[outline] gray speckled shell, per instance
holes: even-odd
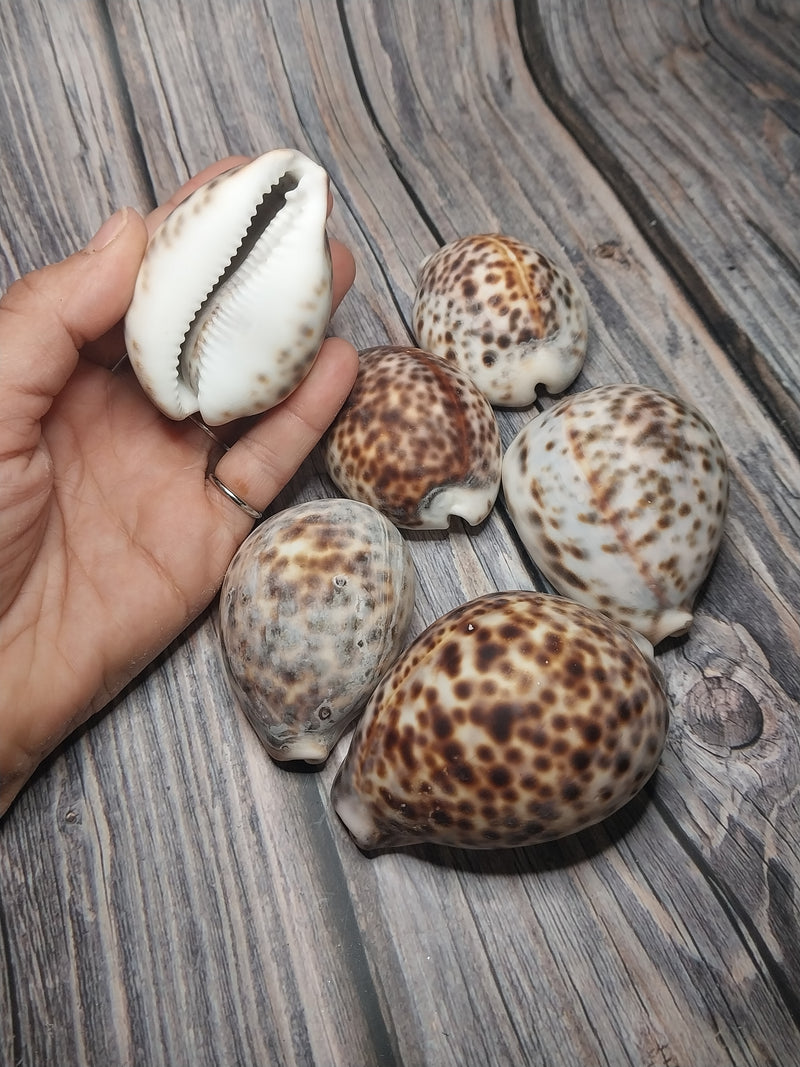
[[[567,397],[524,427],[507,450],[503,466],[503,487],[508,510],[528,553],[560,593],[600,610],[643,633],[653,643],[690,629],[694,598],[711,565],[721,540],[728,495],[728,464],[718,436],[702,414],[679,398],[645,386],[627,384],[602,386]]]
[[[419,636],[389,671],[371,697],[332,787],[333,806],[361,848],[393,847],[429,841],[467,848],[501,848],[539,843],[574,833],[610,815],[638,792],[656,768],[666,737],[669,713],[662,677],[652,658],[652,648],[641,637],[592,610],[563,598],[534,592],[516,591],[484,595],[446,614]]]
[[[415,577],[407,545],[395,527],[370,506],[350,500],[322,499],[289,507],[258,526],[240,547],[224,578],[220,603],[221,646],[230,682],[240,705],[270,754],[276,759],[321,763],[403,647],[414,605]]]
[[[499,234],[477,234],[454,240],[427,258],[420,267],[413,309],[413,328],[419,346],[440,356],[469,375],[493,405],[513,407],[527,406],[536,399],[538,385],[553,393],[561,392],[574,380],[583,365],[588,335],[588,320],[585,300],[577,279],[538,250],[511,237]]]

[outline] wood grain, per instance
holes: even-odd
[[[504,229],[574,267],[592,305],[590,349],[575,390],[608,381],[642,381],[680,393],[710,412],[732,462],[732,507],[722,551],[701,597],[691,634],[658,650],[674,710],[663,766],[640,798],[602,825],[553,845],[507,853],[472,853],[428,847],[366,858],[331,814],[327,794],[346,741],[319,773],[278,768],[269,761],[225,688],[212,609],[101,717],[46,764],[0,826],[0,1064],[310,1064],[785,1065],[800,1059],[800,934],[797,917],[800,772],[800,472],[794,431],[800,366],[794,341],[800,299],[791,262],[797,261],[797,24],[791,3],[553,2],[309,2],[42,2],[4,17],[2,78],[8,106],[0,219],[3,280],[77,248],[119,201],[147,208],[217,156],[291,144],[318,158],[330,172],[336,205],[330,228],[357,256],[358,278],[333,323],[359,346],[408,340],[417,263],[443,241],[471,232]],[[494,588],[544,586],[523,553],[501,503],[482,527],[408,536],[419,583],[413,633],[461,600]],[[314,455],[273,506],[333,493]],[[506,445],[531,412],[499,413]]]
[[[531,66],[551,105],[615,187],[646,237],[664,258],[758,397],[796,447],[800,444],[800,410],[791,385],[795,375],[791,339],[796,332],[800,299],[800,250],[792,210],[797,198],[800,151],[797,71],[789,53],[800,37],[797,6],[770,9],[753,3],[706,0],[698,4],[643,5],[631,0],[544,0],[519,6],[521,33],[529,51]]]

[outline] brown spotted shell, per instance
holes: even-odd
[[[500,437],[494,412],[484,396],[466,375],[434,355],[412,347],[382,346],[361,351],[356,383],[323,442],[323,455],[328,472],[341,491],[378,509],[398,526],[408,528],[447,529],[451,516],[459,516],[475,526],[490,512],[499,490],[502,461]]]
[[[639,791],[657,767],[668,727],[668,706],[661,676],[652,659],[652,648],[630,630],[575,602],[541,593],[518,591],[484,595],[446,614],[418,637],[384,678],[369,701],[332,788],[333,806],[360,847],[368,850],[430,841],[470,848],[510,847],[539,843],[574,833],[610,815]]]
[[[409,550],[398,530],[374,509],[353,500],[326,499],[296,505],[274,515],[256,528],[239,548],[225,576],[220,598],[220,637],[229,680],[240,705],[270,754],[276,759],[322,762],[403,646],[413,610],[415,581]]]
[[[728,471],[724,451],[716,432],[701,413],[678,397],[640,385],[605,385],[570,396],[524,426],[508,449],[504,460],[503,483],[507,509],[532,559],[559,592],[601,610],[644,634],[653,644],[689,629],[696,592],[708,573],[721,540],[728,495]]]
[[[540,384],[552,393],[561,392],[576,378],[583,364],[587,341],[587,310],[578,282],[566,269],[559,267],[540,251],[513,238],[498,234],[483,234],[464,237],[445,245],[424,261],[420,269],[412,315],[415,336],[419,346],[441,356],[470,375],[493,405],[514,407],[527,406],[535,400]]]

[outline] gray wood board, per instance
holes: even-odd
[[[291,144],[319,159],[331,173],[335,204],[330,230],[354,251],[359,274],[333,325],[358,346],[408,342],[417,264],[441,242],[466,233],[502,229],[573,266],[592,304],[590,348],[575,390],[610,381],[641,381],[677,392],[707,410],[725,443],[733,475],[731,512],[720,556],[700,599],[692,634],[659,650],[674,713],[662,767],[642,796],[603,825],[553,845],[507,853],[470,853],[431,846],[367,859],[331,814],[327,794],[346,739],[321,772],[295,772],[271,764],[226,691],[212,609],[102,716],[48,761],[0,826],[0,1063],[38,1063],[788,1064],[800,1057],[798,883],[800,470],[792,430],[800,372],[795,341],[800,303],[792,271],[780,269],[797,237],[796,12],[752,4],[628,3],[333,3],[43,3],[3,14],[2,281],[74,250],[123,201],[145,210],[215,157]],[[481,528],[408,536],[419,582],[414,634],[458,602],[492,588],[543,587],[519,546],[501,502]],[[274,505],[334,492],[313,456]],[[500,412],[505,444],[534,412]],[[721,105],[736,90],[735,123]]]

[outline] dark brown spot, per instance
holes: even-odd
[[[452,735],[454,727],[451,719],[447,714],[441,713],[433,715],[433,732],[435,736],[441,740],[447,739]]]
[[[504,744],[510,740],[515,714],[515,709],[513,705],[501,703],[492,708],[487,724],[488,731],[498,744]]]
[[[583,677],[585,673],[585,668],[583,664],[580,660],[572,660],[566,664],[567,671],[571,676],[577,680]]]
[[[573,781],[567,781],[562,785],[561,794],[564,799],[568,801],[576,800],[580,795],[582,790],[579,784]]]
[[[599,740],[602,732],[600,726],[595,722],[589,722],[583,726],[582,731],[581,731],[585,741],[590,744],[596,744]]]
[[[631,760],[629,754],[625,752],[620,752],[615,759],[614,767],[615,775],[620,777],[627,773],[630,767]]]
[[[453,770],[453,776],[459,781],[468,785],[473,783],[475,779],[475,774],[469,764],[465,763],[459,763]]]
[[[558,633],[548,632],[544,639],[544,646],[551,655],[557,655],[561,653],[563,645],[561,636]]]
[[[579,772],[586,770],[592,760],[588,752],[584,749],[577,749],[571,754],[570,762],[573,768]]]
[[[504,646],[498,643],[488,641],[484,641],[478,648],[476,652],[476,666],[482,673],[491,670],[496,661],[502,657],[505,651]]]
[[[510,771],[504,765],[497,765],[491,769],[488,776],[491,783],[497,788],[504,788],[510,783],[511,779]]]
[[[461,675],[462,657],[461,649],[457,641],[449,641],[442,649],[440,653],[440,661],[442,668],[449,678],[454,679]]]

